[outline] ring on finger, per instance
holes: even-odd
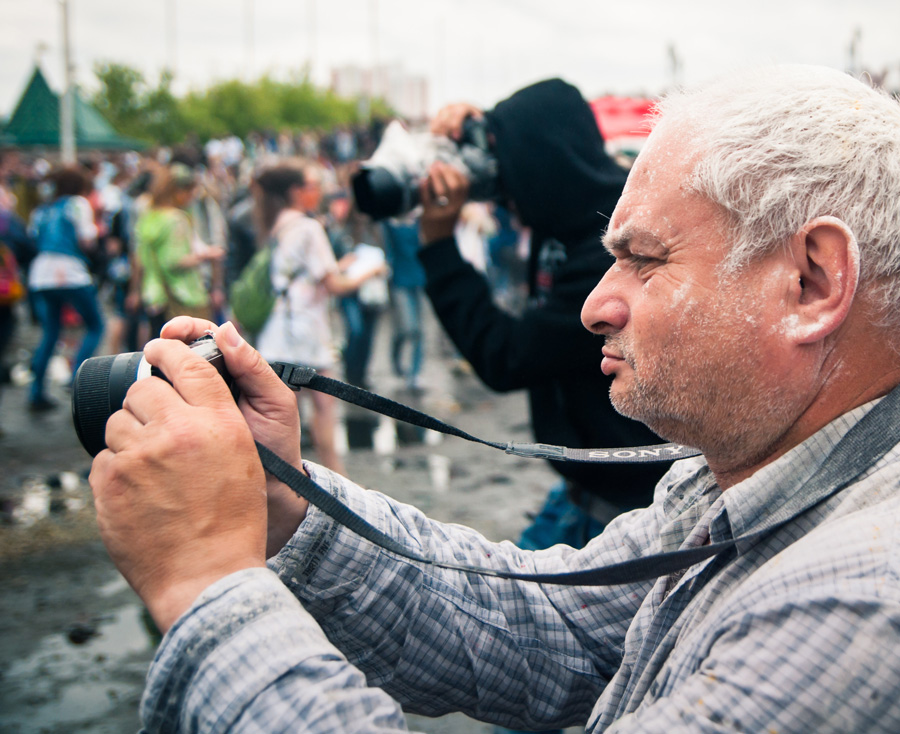
[[[435,202],[438,207],[443,207],[448,206],[449,202],[448,196],[440,195],[435,198]]]

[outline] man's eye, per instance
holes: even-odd
[[[657,265],[661,262],[658,259],[634,254],[632,254],[627,257],[629,263],[637,270],[643,270],[646,268]]]

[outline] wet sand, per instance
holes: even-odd
[[[100,541],[86,478],[90,463],[72,428],[67,391],[55,384],[50,393],[63,404],[54,412],[33,416],[26,411],[26,388],[5,386],[0,401],[0,572],[0,731],[10,734],[45,733],[117,734],[139,729],[137,709],[148,664],[157,643],[140,602],[110,562]],[[415,429],[345,407],[341,433],[348,475],[359,483],[415,505],[436,519],[470,525],[495,540],[516,538],[555,480],[544,462],[507,456],[493,449]],[[476,378],[457,368],[452,351],[429,313],[422,395],[410,394],[390,371],[387,358],[390,323],[385,315],[380,324],[369,378],[375,391],[418,408],[478,436],[494,440],[530,441],[525,394],[498,395],[485,389]],[[492,728],[458,714],[434,719],[409,716],[410,729],[438,734],[487,734]],[[21,328],[11,353],[32,348],[39,334],[31,327]],[[315,451],[307,448],[304,455],[315,460]]]

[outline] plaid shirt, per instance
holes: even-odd
[[[721,541],[767,527],[774,507],[806,512],[758,543],[719,555],[672,577],[616,587],[570,587],[514,582],[425,567],[379,550],[313,509],[289,544],[264,568],[236,573],[212,585],[168,633],[152,666],[141,710],[147,732],[405,732],[401,709],[434,716],[458,709],[474,717],[520,728],[548,728],[586,722],[587,732],[900,732],[900,554],[900,446],[896,446],[838,494],[817,505],[799,486],[827,461],[838,440],[872,407],[871,403],[845,415],[745,481],[722,493],[702,458],[680,461],[661,482],[653,506],[621,516],[582,551],[561,546],[531,554],[508,543],[491,543],[468,528],[431,522],[416,511],[310,464],[312,477],[381,529],[418,550],[461,562],[542,572],[578,570],[663,551]]]

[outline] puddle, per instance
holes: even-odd
[[[143,620],[143,608],[132,603],[103,616],[95,625],[97,633],[82,644],[73,644],[66,633],[49,635],[41,641],[36,651],[26,658],[16,660],[3,669],[0,714],[0,731],[7,726],[19,726],[24,731],[38,731],[43,727],[75,724],[101,718],[134,690],[133,682],[110,679],[108,672],[120,670],[128,657],[151,652],[153,644]],[[146,670],[146,663],[140,662],[140,670]],[[112,583],[103,588],[110,594]]]
[[[29,477],[22,482],[21,492],[18,496],[4,498],[4,520],[10,524],[28,527],[51,515],[58,516],[67,513],[77,513],[86,506],[89,487],[76,472],[61,472],[45,477]]]

